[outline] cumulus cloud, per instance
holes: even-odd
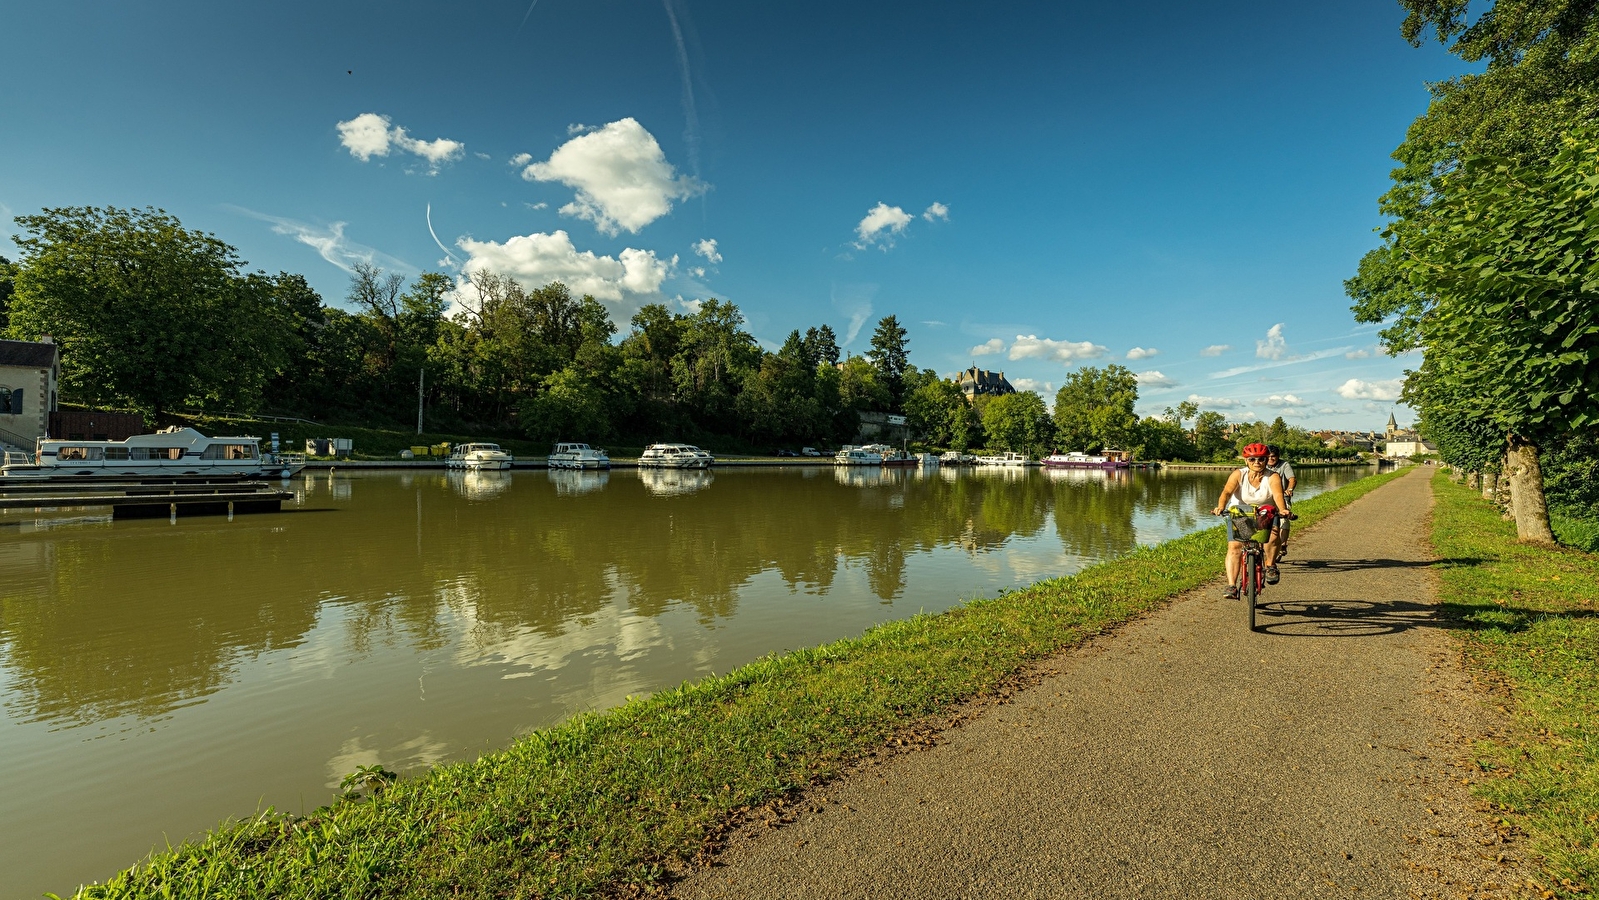
[[[1216,357],[1232,349],[1231,345],[1221,344],[1208,346],[1199,352],[1202,357]]]
[[[1371,357],[1370,351],[1364,348],[1348,351],[1344,355],[1346,359],[1363,359]]]
[[[949,221],[949,212],[948,208],[945,204],[938,202],[934,202],[922,213],[922,217],[926,220],[930,222],[937,220],[945,221]]]
[[[1053,394],[1056,386],[1051,382],[1025,378],[1017,378],[1011,384],[1019,391],[1030,391],[1042,394]]]
[[[1283,334],[1283,323],[1277,323],[1269,329],[1265,340],[1257,341],[1256,357],[1272,360],[1280,360],[1288,350]]]
[[[488,271],[513,278],[531,290],[559,280],[577,297],[587,293],[604,302],[626,309],[661,300],[661,286],[677,264],[677,257],[662,261],[651,251],[628,248],[613,257],[577,250],[564,229],[553,232],[514,236],[503,243],[462,238],[456,244],[469,256],[461,270],[468,277],[479,271]]]
[[[1281,409],[1300,407],[1309,405],[1307,401],[1291,393],[1275,395],[1255,400],[1256,404],[1267,407]]]
[[[970,355],[974,357],[1002,353],[1005,349],[1005,343],[1002,339],[994,338],[982,344],[975,346],[970,349]]]
[[[718,264],[724,259],[718,250],[718,242],[714,239],[704,239],[693,244],[694,253],[706,259],[712,264]]]
[[[424,141],[410,137],[405,128],[393,125],[389,117],[373,113],[363,113],[350,120],[336,123],[341,143],[356,158],[364,162],[375,156],[386,157],[395,149],[420,156],[429,163],[429,174],[436,173],[441,164],[462,157],[465,146],[462,142],[441,138],[431,141]]]
[[[1187,399],[1202,409],[1222,410],[1227,409],[1237,409],[1243,406],[1241,402],[1228,398],[1209,397],[1191,393]]]
[[[1126,357],[1129,360],[1140,360],[1156,356],[1161,352],[1157,349],[1151,348],[1134,347],[1127,352]]]
[[[1073,342],[1038,338],[1036,335],[1018,335],[1009,352],[1009,359],[1039,358],[1068,363],[1075,360],[1099,358],[1107,352],[1107,347],[1087,341]]]
[[[525,166],[532,162],[532,157],[530,153],[523,152],[515,155],[509,161],[509,165],[520,168]]]
[[[1392,401],[1398,399],[1403,386],[1403,379],[1395,379],[1370,382],[1351,378],[1336,389],[1338,394],[1345,399]]]
[[[1172,387],[1179,383],[1157,370],[1152,370],[1136,374],[1137,383],[1143,386],[1154,387]]]
[[[891,207],[882,202],[876,204],[856,226],[857,239],[855,245],[859,250],[875,244],[885,251],[894,245],[894,239],[903,232],[913,217],[897,206]]]
[[[592,222],[603,234],[615,235],[624,230],[634,233],[670,212],[674,200],[684,200],[702,193],[709,187],[691,176],[677,174],[653,136],[631,117],[580,133],[554,151],[548,160],[527,165],[521,175],[528,181],[557,182],[576,190],[575,200],[559,208],[560,213]]]

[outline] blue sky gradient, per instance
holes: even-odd
[[[331,303],[343,301],[350,266],[363,259],[404,274],[507,263],[530,281],[555,273],[588,276],[622,328],[639,303],[665,301],[680,309],[713,295],[739,304],[756,336],[774,348],[789,330],[828,322],[863,352],[874,319],[893,312],[910,328],[912,362],[948,375],[975,362],[1051,398],[1070,369],[1119,362],[1145,375],[1140,410],[1150,414],[1191,396],[1233,418],[1278,416],[1307,427],[1380,428],[1411,358],[1388,358],[1352,319],[1340,285],[1376,240],[1377,203],[1407,124],[1427,107],[1426,84],[1462,70],[1437,44],[1411,49],[1397,35],[1402,12],[1392,0],[1332,4],[837,3],[575,0],[500,3],[38,4],[0,2],[10,64],[0,88],[0,216],[66,205],[158,206],[236,246],[251,268],[304,273]],[[364,144],[339,123],[367,123]]]

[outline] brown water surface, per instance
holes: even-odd
[[[328,802],[343,775],[372,762],[403,772],[472,757],[573,714],[740,665],[764,654],[854,635],[874,624],[1077,570],[1093,562],[1215,524],[1207,515],[1225,472],[866,471],[817,467],[704,472],[307,473],[291,482],[297,498],[280,514],[112,522],[105,510],[0,514],[0,896],[31,897],[107,877],[155,848],[268,807],[302,813]],[[1301,497],[1355,479],[1365,469],[1302,471]]]

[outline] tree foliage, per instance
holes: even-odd
[[[1054,421],[1057,441],[1066,449],[1092,451],[1106,448],[1129,449],[1137,442],[1139,421],[1134,411],[1138,396],[1136,375],[1125,367],[1113,364],[1104,368],[1086,367],[1069,373],[1056,395]]]

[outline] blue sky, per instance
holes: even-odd
[[[665,301],[680,309],[709,296],[736,302],[759,339],[773,347],[790,330],[828,322],[861,353],[876,319],[891,312],[909,327],[913,363],[948,375],[975,362],[1051,398],[1067,372],[1082,365],[1123,364],[1143,375],[1142,413],[1191,397],[1234,418],[1282,416],[1305,427],[1380,428],[1411,358],[1389,358],[1351,317],[1340,285],[1376,240],[1376,202],[1407,124],[1426,108],[1426,83],[1458,73],[1461,64],[1435,45],[1412,49],[1397,36],[1402,12],[1393,0],[1350,0],[1341,4],[801,3],[688,0],[544,0],[501,3],[2,3],[0,29],[10,37],[0,96],[0,216],[66,205],[158,206],[236,246],[250,268],[303,273],[330,303],[343,300],[350,266],[363,259],[405,274],[494,268],[537,283],[559,278],[606,301],[621,328],[640,303]]]

